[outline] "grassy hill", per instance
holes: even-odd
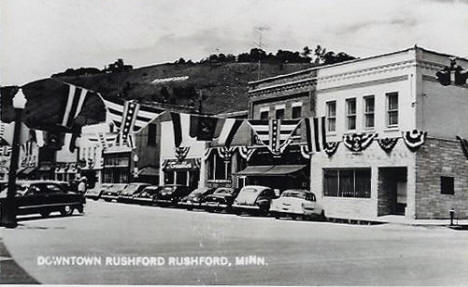
[[[127,72],[109,73],[76,77],[60,77],[59,79],[99,92],[106,97],[129,99],[137,99],[141,102],[146,103],[156,102],[174,105],[193,106],[198,109],[198,94],[200,90],[203,95],[203,113],[216,113],[243,110],[247,109],[248,98],[247,89],[247,82],[258,79],[258,67],[256,63],[204,63],[202,64],[163,64],[139,68]],[[261,78],[271,77],[276,75],[289,73],[311,67],[313,64],[261,64]],[[157,84],[152,84],[153,80],[188,76],[188,80],[175,82],[168,82]]]

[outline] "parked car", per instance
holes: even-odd
[[[270,209],[270,214],[276,218],[280,218],[282,216],[289,216],[296,220],[297,217],[308,218],[318,218],[323,219],[325,216],[324,210],[321,205],[317,204],[315,195],[311,192],[306,190],[298,189],[289,189],[284,191],[279,198],[273,200]]]
[[[111,184],[107,189],[102,192],[101,198],[102,198],[106,201],[118,200],[117,199],[119,194],[126,188],[128,184],[124,183],[113,183],[115,184]]]
[[[157,193],[154,195],[153,199],[153,203],[160,204],[177,204],[183,197],[188,195],[190,193],[191,189],[187,186],[176,184],[172,184],[174,185],[166,185],[159,189]]]
[[[125,202],[127,203],[132,202],[135,193],[137,193],[141,191],[146,187],[150,185],[151,184],[138,182],[134,182],[129,184],[128,183],[127,187],[122,190],[122,191],[118,196],[117,201],[120,202]]]
[[[271,202],[276,196],[274,190],[270,187],[254,185],[249,185],[242,188],[234,201],[232,205],[234,212],[239,213],[244,211],[248,212],[264,214],[264,215],[268,214]]]
[[[188,195],[184,197],[180,200],[178,204],[190,210],[194,208],[200,208],[202,205],[206,197],[207,196],[213,193],[215,189],[214,188],[206,187],[202,187],[194,190]]]
[[[100,199],[101,196],[104,191],[105,190],[111,186],[111,184],[104,183],[100,185],[96,184],[94,188],[90,189],[89,188],[85,194],[85,196],[88,198],[92,198],[90,199],[96,200]]]
[[[136,203],[143,204],[152,204],[153,200],[153,198],[160,188],[159,186],[155,186],[151,185],[146,187],[139,192],[134,193],[134,195],[132,201]]]
[[[210,211],[220,211],[224,210],[228,212],[231,211],[231,208],[234,201],[239,192],[239,189],[225,187],[221,187],[216,189],[214,193],[210,195],[206,196],[205,200],[203,204],[205,210]]]
[[[51,212],[59,212],[64,216],[72,215],[75,209],[82,213],[84,212],[84,205],[86,201],[84,196],[70,191],[65,188],[66,186],[59,182],[45,181],[38,181],[31,183],[16,184],[16,200],[18,208],[17,211],[18,215],[35,214],[37,213],[44,217],[49,216]],[[2,199],[6,197],[6,192],[7,188],[5,187],[0,196]]]

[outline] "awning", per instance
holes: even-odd
[[[140,169],[138,173],[139,176],[158,176],[159,174],[159,169],[154,167],[145,167],[141,169]]]
[[[234,175],[247,176],[275,176],[288,175],[299,171],[306,167],[303,165],[269,165],[267,166],[249,166],[243,170],[236,173]]]

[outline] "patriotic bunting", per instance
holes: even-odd
[[[308,149],[310,153],[319,152],[322,150],[326,143],[325,124],[325,116],[320,118],[305,118],[305,123],[307,142]]]
[[[204,160],[206,161],[210,156],[211,154],[215,149],[213,148],[207,148],[205,151],[203,159]]]
[[[327,142],[325,148],[324,146],[324,151],[326,152],[329,157],[333,156],[334,154],[337,150],[340,143],[341,142]]]
[[[379,145],[386,153],[390,153],[393,149],[398,141],[399,138],[398,137],[394,138],[390,138],[386,137],[387,138],[378,139],[377,141]]]
[[[302,120],[270,120],[272,121],[264,120],[248,120],[248,123],[254,132],[256,139],[258,144],[266,146],[273,155],[279,155],[283,153],[285,149],[291,142],[291,137],[299,126]]]
[[[249,161],[251,157],[256,150],[255,148],[250,148],[246,146],[240,146],[242,147],[238,147],[238,151],[241,157],[247,161]]]
[[[190,133],[191,119],[189,114],[172,112],[170,113],[171,117],[173,126],[174,138],[175,146],[178,147],[182,145],[186,146],[190,145],[190,140],[191,138]]]
[[[354,152],[360,152],[364,150],[371,144],[373,140],[377,135],[377,133],[359,134],[353,133],[355,134],[348,135],[344,135],[343,138],[343,142],[346,147],[350,150]]]
[[[459,136],[456,136],[456,137],[459,141],[463,152],[466,158],[467,160],[468,158],[468,141],[465,139]]]
[[[123,124],[124,128],[128,129],[128,132],[140,132],[144,128],[152,121],[162,114],[164,110],[140,105],[135,101],[127,101],[122,104],[107,99],[103,99],[108,111],[107,114],[108,121],[112,121],[116,126],[119,130]]]
[[[302,157],[306,159],[310,159],[311,157],[311,155],[308,145],[301,145],[300,148],[301,153]]]
[[[231,159],[231,158],[235,150],[235,148],[233,147],[216,147],[218,154],[220,157],[222,159],[227,162],[232,160]]]
[[[417,151],[425,142],[427,134],[427,132],[421,131],[414,129],[416,130],[403,132],[402,131],[403,139],[408,148],[413,152]]]
[[[215,133],[215,137],[214,140],[216,140],[217,144],[221,146],[230,146],[233,140],[236,133],[242,124],[244,120],[230,119],[219,119],[218,121],[219,133],[217,136]]]
[[[190,149],[190,147],[176,147],[175,151],[175,155],[176,159],[180,162],[184,160],[186,157]]]
[[[190,136],[197,139],[199,141],[209,141],[213,140],[218,120],[217,118],[213,117],[204,116],[190,115]]]

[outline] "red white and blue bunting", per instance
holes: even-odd
[[[312,158],[311,157],[311,153],[309,149],[308,145],[301,145],[300,147],[300,151],[303,158],[308,159]]]
[[[175,156],[176,158],[179,162],[184,160],[188,154],[190,149],[190,147],[176,147],[175,150]]]
[[[237,148],[240,156],[247,161],[249,161],[251,157],[254,153],[256,150],[255,148],[251,148],[246,146],[241,146]]]
[[[338,142],[327,142],[324,148],[324,150],[329,157],[333,156],[337,150],[340,143],[340,142],[336,141]]]
[[[386,153],[390,153],[398,142],[399,137],[391,138],[386,137],[386,138],[377,139],[377,141],[379,145]]]
[[[270,152],[274,155],[281,155],[289,144],[291,143],[291,137],[300,125],[302,120],[248,120],[248,123],[254,132],[255,137],[257,144],[266,146]]]
[[[402,132],[402,136],[405,143],[408,148],[413,152],[417,151],[425,142],[427,134],[427,132],[418,130],[414,129],[416,130],[410,131]]]
[[[364,150],[371,144],[373,140],[377,135],[377,133],[366,133],[368,134],[363,133],[359,134],[356,133],[349,135],[344,135],[343,138],[343,142],[346,147],[350,150],[354,152],[360,152]]]

